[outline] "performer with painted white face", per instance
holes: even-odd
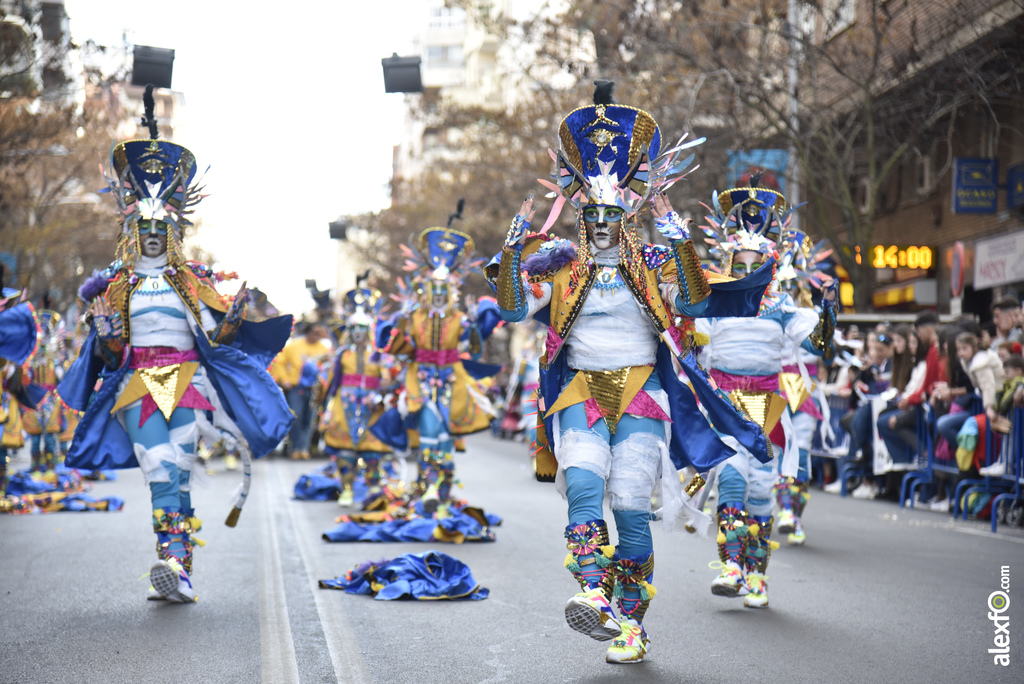
[[[663,191],[685,174],[694,156],[683,159],[680,152],[696,143],[682,143],[662,152],[660,131],[648,112],[612,103],[607,82],[599,82],[594,105],[573,110],[560,124],[554,183],[543,183],[559,195],[547,225],[537,234],[528,233],[535,210],[532,196],[525,200],[508,233],[503,251],[488,267],[504,319],[515,322],[534,317],[548,326],[546,349],[541,361],[537,469],[538,479],[554,480],[568,504],[566,565],[583,590],[565,604],[568,626],[599,641],[612,641],[604,658],[613,663],[643,662],[649,643],[642,621],[655,594],[653,541],[650,530],[652,494],[661,480],[665,523],[671,528],[681,515],[705,532],[711,521],[688,501],[702,481],[696,480],[684,495],[676,471],[688,465],[705,472],[734,453],[716,435],[698,408],[697,398],[712,420],[767,460],[767,444],[759,429],[714,391],[690,351],[704,341],[693,336],[694,315],[756,315],[756,306],[745,305],[750,293],[768,285],[756,279],[725,292],[706,277],[690,237],[688,224],[673,209]],[[565,200],[576,208],[578,243],[545,235]],[[649,205],[657,228],[672,246],[642,244],[637,228],[642,213]],[[603,510],[608,495],[619,542],[613,547]],[[672,357],[684,368],[690,386],[677,379]]]
[[[382,351],[408,361],[404,375],[404,389],[397,409],[387,412],[397,418],[380,420],[371,431],[384,442],[399,450],[412,446],[418,450],[419,474],[412,493],[420,497],[427,513],[434,514],[439,507],[457,504],[452,491],[457,484],[454,456],[457,440],[466,435],[488,429],[495,412],[481,381],[496,374],[501,368],[477,362],[483,351],[483,343],[502,320],[492,299],[459,301],[459,285],[476,265],[472,256],[476,245],[471,237],[450,226],[427,228],[404,249],[408,270],[418,272],[413,282],[418,292],[410,308],[379,324],[376,333],[378,346]],[[407,434],[410,430],[419,444],[407,444]],[[470,358],[463,359],[462,349],[469,352]]]
[[[777,290],[773,257],[780,233],[785,230],[791,211],[786,211],[785,199],[778,190],[758,186],[759,175],[751,179],[751,187],[735,188],[714,195],[713,213],[705,230],[723,273],[743,282],[760,274],[773,278],[773,288],[760,298],[760,313],[752,320],[710,317],[697,321],[697,329],[708,334],[711,342],[703,351],[702,360],[721,391],[749,415],[755,416],[775,446],[776,458],[767,464],[753,457],[741,444],[734,444],[738,453],[718,467],[718,542],[721,572],[711,585],[713,594],[729,597],[744,596],[744,605],[753,608],[768,607],[766,568],[775,542],[771,542],[773,494],[779,476],[797,477],[799,456],[786,398],[779,393],[784,351],[796,344],[811,353],[829,359],[833,353],[835,285],[827,275],[823,277],[823,308],[820,315],[811,309],[798,307],[789,295]]]
[[[338,502],[346,507],[353,503],[353,483],[360,473],[359,462],[364,464],[363,474],[371,499],[379,494],[381,485],[380,459],[392,449],[373,435],[369,428],[378,421],[385,409],[380,397],[388,381],[387,368],[369,335],[383,300],[380,292],[372,288],[358,287],[347,292],[343,299],[345,322],[344,336],[328,375],[325,401],[327,408],[324,418],[324,435],[328,454],[337,461],[342,486]]]
[[[228,524],[233,525],[247,492],[250,459],[270,452],[283,439],[294,417],[266,369],[287,340],[291,329],[291,316],[251,321],[246,314],[248,295],[244,284],[234,298],[219,295],[211,268],[183,257],[181,239],[199,195],[194,154],[180,145],[157,138],[151,95],[147,88],[147,114],[152,138],[114,145],[107,181],[118,206],[122,227],[115,260],[108,269],[89,278],[78,293],[90,306],[91,330],[75,362],[57,389],[66,405],[84,412],[67,455],[68,466],[92,469],[140,467],[151,493],[158,559],[150,570],[150,600],[195,601],[192,579],[193,535],[201,526],[191,504],[191,474],[200,430],[213,442],[226,436],[242,451],[247,477],[236,498]]]

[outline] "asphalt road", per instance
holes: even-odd
[[[776,550],[769,567],[771,608],[759,611],[711,594],[713,541],[655,531],[657,595],[644,621],[652,640],[647,663],[629,666],[604,663],[604,645],[571,631],[564,623],[561,607],[577,586],[563,567],[565,508],[552,486],[533,482],[525,446],[478,435],[457,459],[466,499],[506,518],[493,544],[329,544],[319,538],[340,511],[336,504],[292,501],[293,481],[318,465],[271,458],[257,464],[252,496],[236,529],[222,525],[239,475],[217,471],[193,494],[207,546],[196,552],[194,579],[200,601],[190,606],[145,601],[146,573],[155,556],[147,492],[137,471],[122,471],[117,481],[96,483],[93,494],[125,497],[123,512],[0,516],[0,682],[35,683],[94,682],[375,682],[379,683],[574,682],[964,682],[1020,682],[1024,652],[1024,583],[1024,531],[1007,527],[994,536],[983,523],[954,523],[938,512],[902,510],[890,503],[844,499],[814,490],[806,513],[807,546]],[[317,579],[337,577],[361,561],[436,549],[463,560],[491,594],[487,601],[387,602],[317,588]],[[1001,567],[1008,566],[1010,667],[993,665],[994,626],[987,616],[989,595],[1000,587]]]

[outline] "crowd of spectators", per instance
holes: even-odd
[[[822,388],[848,439],[829,453],[837,459],[821,459],[827,492],[838,493],[844,490],[841,474],[860,484],[851,491],[855,498],[884,498],[899,502],[903,477],[926,461],[925,437],[933,448],[935,462],[948,465],[920,490],[919,504],[941,511],[951,511],[954,488],[961,479],[1004,474],[1009,440],[999,438],[1009,431],[1009,416],[1014,407],[1024,406],[1024,359],[1021,345],[1024,323],[1020,304],[1015,298],[1004,298],[992,303],[992,321],[980,325],[972,316],[943,324],[933,311],[920,314],[912,326],[881,323],[866,332],[853,325],[837,338],[840,353],[830,369],[821,369],[820,377],[828,377]],[[992,450],[999,458],[990,465],[986,463],[985,427],[1001,445]]]

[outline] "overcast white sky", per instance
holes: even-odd
[[[110,0],[64,0],[73,36],[79,44],[91,39],[103,45],[119,45],[126,29],[131,43],[175,49],[173,87],[185,96],[184,134],[176,139],[195,153],[201,170],[212,166],[206,178],[209,195],[195,214],[203,220],[202,244],[216,255],[219,267],[238,271],[251,285],[265,290],[280,309],[298,314],[313,307],[304,287],[305,278],[316,278],[321,288],[335,287],[336,247],[328,237],[328,222],[340,215],[386,208],[393,147],[400,138],[404,96],[384,93],[381,59],[394,53],[411,54],[414,35],[426,23],[426,4],[415,0],[354,1],[350,0],[278,3],[179,0],[169,3]]]

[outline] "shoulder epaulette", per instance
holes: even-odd
[[[672,258],[672,252],[670,248],[666,246],[653,244],[645,244],[643,248],[644,258],[648,269],[658,268]]]

